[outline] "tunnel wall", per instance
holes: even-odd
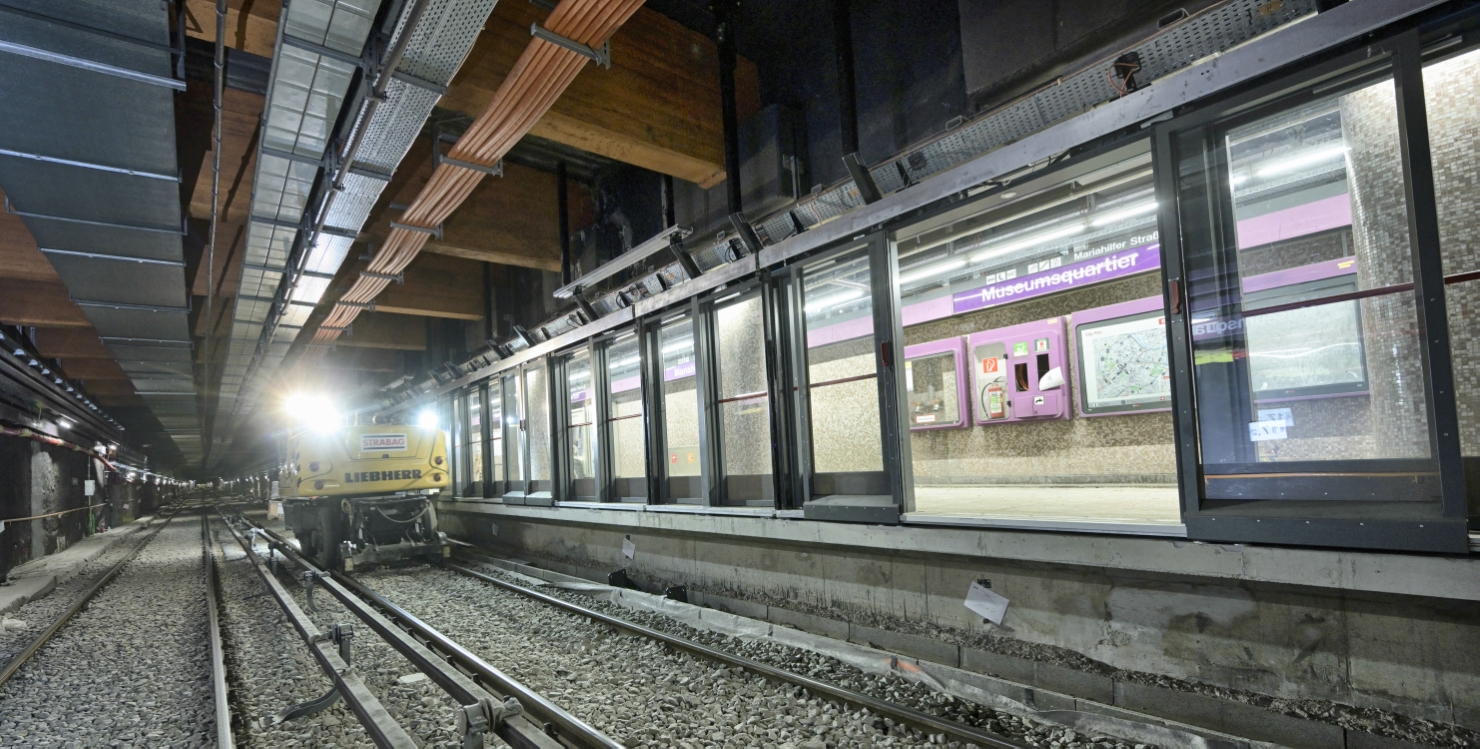
[[[0,520],[48,514],[87,506],[83,483],[88,474],[87,457],[67,449],[16,438],[0,438]],[[7,523],[0,535],[0,577],[19,565],[65,549],[85,537],[89,512],[76,512],[58,517]]]
[[[671,585],[769,607],[772,621],[813,617],[841,627],[842,636],[878,643],[881,647],[1118,705],[1136,702],[1131,692],[1161,677],[1277,698],[1327,700],[1480,729],[1480,561],[1236,545],[1218,546],[1163,539],[916,527],[855,526],[790,519],[590,510],[515,508],[494,504],[444,503],[443,525],[453,535],[545,567],[604,582],[608,573],[622,567],[650,591]],[[967,588],[981,578],[1011,601],[1001,627],[985,622],[962,605]],[[622,556],[624,536],[637,546],[634,560]]]

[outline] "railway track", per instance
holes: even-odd
[[[298,557],[291,541],[260,527],[255,531],[297,568],[314,573],[317,590],[354,611],[375,614],[361,619],[382,636],[402,632],[494,694],[517,694],[527,713],[564,746],[758,746],[791,744],[796,747],[937,745],[1018,748],[1051,742],[1029,742],[981,726],[994,711],[961,709],[929,712],[694,641],[453,564],[438,568],[388,570],[353,576],[317,570]],[[1130,746],[1106,737],[1074,737],[1058,732],[1051,741],[1063,746]],[[941,713],[977,720],[978,725],[949,718]]]
[[[231,722],[226,696],[224,666],[218,657],[220,636],[214,625],[214,593],[204,517],[199,531],[175,521],[182,513],[171,513],[74,598],[29,643],[14,654],[0,673],[0,735],[5,745],[95,744],[121,741],[134,744],[232,747]],[[41,613],[28,605],[19,614]]]

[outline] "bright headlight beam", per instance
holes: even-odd
[[[1019,250],[1048,242],[1066,238],[1083,233],[1086,228],[1086,224],[1080,220],[1068,225],[989,247],[983,251],[970,255],[970,262],[977,263]]]
[[[1262,179],[1285,174],[1344,155],[1348,149],[1345,143],[1310,149],[1282,159],[1274,163],[1262,166],[1255,172],[1256,176]]]
[[[418,413],[417,422],[420,427],[430,429],[437,428],[439,420],[436,413],[429,409]]]
[[[863,289],[851,289],[807,303],[804,309],[805,313],[812,314],[861,298],[864,294]]]
[[[901,274],[899,281],[900,285],[908,284],[942,275],[965,267],[967,263],[965,259],[959,258],[915,269]]]
[[[1151,213],[1157,210],[1159,204],[1154,200],[1149,200],[1112,211],[1092,219],[1091,224],[1094,228],[1112,224]]]

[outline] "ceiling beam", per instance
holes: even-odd
[[[273,56],[280,11],[284,3],[274,0],[228,0],[226,23],[226,46],[269,58]],[[185,0],[186,10],[186,31],[189,36],[214,42],[216,33],[216,0]]]
[[[395,350],[411,350],[422,351],[426,349],[426,324],[424,319],[401,314],[363,314],[356,320],[352,334],[340,337],[336,342],[339,348],[365,348]]]
[[[113,355],[102,343],[95,331],[72,328],[39,328],[36,334],[35,347],[44,357],[65,360],[92,359],[113,359]]]
[[[422,254],[404,272],[404,285],[392,284],[378,295],[375,302],[377,312],[477,321],[483,318],[482,280],[481,265],[459,258]]]
[[[71,359],[62,363],[62,367],[65,373],[69,378],[86,382],[92,382],[105,380],[129,382],[131,378],[123,371],[118,363],[111,359],[90,359]]]
[[[716,43],[657,12],[641,8],[611,37],[611,69],[587,65],[529,134],[710,187],[724,178],[723,136]],[[505,2],[497,4],[482,33],[439,105],[475,117],[483,111],[530,41],[530,23],[544,23],[546,13],[529,2]],[[742,59],[736,71],[737,105],[742,122],[760,109],[759,76],[754,62]]]
[[[70,300],[65,286],[58,281],[52,283],[0,278],[0,322],[22,326],[82,328],[91,329],[91,324],[77,305]]]

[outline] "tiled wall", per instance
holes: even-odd
[[[1173,428],[1169,412],[1084,418],[1078,411],[1076,382],[1068,386],[1075,397],[1074,416],[1068,421],[1004,424],[956,429],[912,432],[911,449],[917,485],[953,483],[1123,482],[1174,483]],[[905,344],[910,345],[1064,315],[1073,312],[1161,294],[1159,274],[1147,274],[1070,292],[917,325],[905,330]]]
[[[1360,287],[1367,289],[1412,281],[1412,266],[1394,87],[1389,80],[1343,96],[1341,106],[1343,131],[1348,149],[1348,178],[1352,203],[1353,237]],[[1379,435],[1376,454],[1344,456],[1398,458],[1427,457],[1428,434],[1415,308],[1411,292],[1363,299],[1360,304],[1370,392],[1372,434]]]
[[[1480,79],[1480,52],[1473,52],[1428,66],[1424,78],[1445,274],[1450,275],[1480,269],[1480,96],[1475,82]],[[1469,456],[1480,455],[1480,280],[1446,287],[1456,382],[1462,452]]]

